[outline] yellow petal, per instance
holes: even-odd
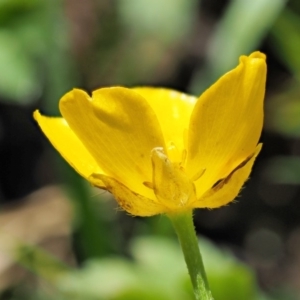
[[[65,95],[60,102],[60,109],[63,116],[67,121],[70,126],[107,175],[112,177],[126,186],[131,190],[146,197],[150,198],[154,197],[153,191],[143,185],[143,181],[150,181],[152,176],[152,171],[150,155],[153,148],[158,147],[164,147],[164,142],[160,127],[154,112],[144,98],[129,89],[119,87],[96,90],[93,94],[92,100],[84,91],[78,90],[74,90]]]
[[[39,111],[34,111],[34,118],[38,123],[44,133],[52,144],[70,165],[82,176],[87,179],[89,178],[92,173],[101,172],[100,168],[97,164],[95,160],[70,128],[65,120],[62,118],[45,117],[40,114]]]
[[[246,158],[253,153],[258,142],[261,133],[263,121],[263,102],[265,89],[266,69],[265,56],[258,52],[254,52],[249,57],[243,56],[240,59],[240,64],[234,69],[223,76],[213,85],[200,96],[192,113],[188,135],[188,141],[186,171],[191,178],[195,177],[199,170],[205,170],[204,175],[196,182],[197,196],[198,198],[219,179],[225,177]]]
[[[175,164],[170,161],[164,152],[162,148],[155,148],[152,152],[153,176],[153,186],[155,194],[160,203],[164,204],[168,209],[168,211],[177,211],[182,209],[186,209],[186,206],[191,202],[196,201],[195,187],[193,183],[189,179],[186,175],[181,168],[179,164]]]
[[[120,206],[126,211],[130,214],[137,216],[149,216],[164,213],[167,209],[156,201],[143,196],[132,191],[127,187],[113,178],[100,174],[93,174],[90,179],[90,181],[95,183],[96,186],[98,186],[97,179],[101,185],[103,181],[107,190],[112,193]]]
[[[252,167],[254,163],[255,159],[261,150],[262,144],[259,144],[256,149],[254,154],[249,157],[239,166],[230,174],[227,177],[220,181],[213,187],[203,195],[204,196],[191,205],[194,208],[216,208],[227,204],[232,201],[236,198],[244,183],[248,178],[251,172]]]
[[[174,90],[159,88],[144,88],[141,87],[132,89],[137,92],[147,100],[157,116],[161,126],[167,146],[169,146],[168,156],[171,160],[180,161],[182,157],[182,151],[187,147],[184,144],[184,135],[187,131],[191,114],[197,99],[196,97],[181,93]],[[172,142],[177,149],[173,154],[172,152]]]

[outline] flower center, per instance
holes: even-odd
[[[168,157],[172,162],[177,163],[182,163],[183,154],[181,153],[184,151],[180,151],[173,141],[171,141],[167,143],[167,153]]]
[[[196,196],[195,187],[192,181],[186,175],[182,166],[182,154],[176,149],[175,144],[168,148],[168,154],[171,153],[173,159],[171,160],[160,147],[152,149],[151,155],[153,176],[151,185],[158,200],[168,207],[172,210],[187,206],[187,204],[196,200]],[[150,187],[149,185],[145,184],[146,186]]]

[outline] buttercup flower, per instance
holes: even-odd
[[[241,56],[239,65],[234,69],[223,76],[198,98],[172,90],[159,88],[133,88],[115,87],[98,89],[90,96],[82,90],[74,89],[62,97],[59,105],[62,116],[55,118],[43,116],[35,110],[34,117],[44,133],[53,145],[77,172],[95,186],[107,190],[112,193],[122,208],[132,215],[141,216],[149,216],[157,214],[178,212],[195,208],[216,208],[231,202],[238,194],[242,186],[249,176],[255,159],[261,148],[261,144],[257,144],[261,133],[263,121],[263,104],[266,75],[265,55],[259,52],[255,52],[248,56]]]

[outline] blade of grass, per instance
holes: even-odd
[[[68,39],[66,19],[63,14],[63,1],[59,0],[44,0],[43,23],[45,34],[45,47],[48,49],[47,54],[46,70],[47,74],[47,87],[45,97],[46,99],[44,107],[49,114],[58,114],[58,101],[63,94],[74,87],[77,81],[74,75],[74,62],[70,54],[70,42]],[[86,258],[103,256],[109,247],[109,240],[104,233],[105,225],[96,215],[87,186],[80,177],[68,168],[62,161],[57,159],[57,166],[58,172],[69,186],[72,193],[70,194],[75,206],[76,212],[77,229],[79,234],[80,245]]]
[[[300,78],[300,55],[299,57],[300,49],[300,34],[299,30],[300,26],[300,19],[298,15],[292,11],[290,9],[286,8],[279,17],[276,21],[271,31],[271,37],[273,41],[274,45],[273,50],[277,53],[279,58],[287,65],[290,71],[294,73],[299,80]]]
[[[214,34],[209,43],[207,53],[207,64],[206,69],[201,72],[196,73],[190,88],[193,94],[198,94],[223,74],[228,71],[236,65],[239,56],[243,54],[247,54],[256,49],[261,41],[270,29],[278,16],[284,7],[286,2],[285,0],[255,0],[251,1],[245,0],[232,0],[223,17],[218,24]]]

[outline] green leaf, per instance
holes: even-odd
[[[218,24],[215,32],[210,41],[207,54],[208,58],[208,66],[205,74],[197,73],[192,82],[191,89],[193,93],[198,94],[214,81],[237,64],[239,56],[244,54],[248,54],[257,48],[261,41],[266,35],[270,29],[283,8],[286,2],[285,0],[233,0],[229,6],[223,17]]]
[[[274,46],[272,49],[278,54],[279,59],[283,61],[292,72],[299,78],[300,76],[300,55],[299,57],[300,49],[300,34],[299,30],[300,26],[300,17],[290,9],[286,8],[279,17],[276,21],[273,27],[271,32],[271,36],[273,40]]]
[[[215,300],[230,300],[235,299],[252,300],[258,297],[256,281],[253,271],[249,267],[235,259],[230,253],[229,251],[222,251],[214,246],[212,243],[200,237],[200,245],[203,258],[208,277],[208,279],[212,292],[212,294]]]
[[[289,184],[300,185],[300,158],[296,156],[276,156],[268,160],[265,168],[264,175],[270,182],[278,184]]]
[[[71,296],[75,299],[136,300],[171,300],[175,299],[186,300],[194,299],[191,285],[179,244],[171,240],[160,238],[141,237],[134,240],[131,249],[134,261],[130,261],[126,259],[115,258],[96,260],[90,260],[83,269],[69,274],[60,280],[59,285],[60,290],[66,295]],[[250,268],[237,260],[229,253],[220,250],[203,238],[201,238],[200,243],[207,272],[213,295],[215,300],[229,300],[236,299],[251,300],[258,299],[257,287],[255,277]]]
[[[33,62],[26,53],[22,49],[22,44],[7,30],[0,30],[0,67],[1,71],[0,84],[0,92],[1,96],[19,103],[24,104],[30,103],[31,101],[40,91],[38,76]]]
[[[58,286],[62,293],[72,299],[94,299],[117,300],[171,300],[175,299],[188,300],[193,300],[191,285],[188,290],[185,287],[188,277],[180,249],[173,241],[159,238],[140,238],[135,240],[132,246],[132,250],[135,261],[115,257],[98,260],[91,260],[86,264],[82,270],[73,272],[61,279]]]
[[[11,23],[19,21],[20,17],[24,16],[27,13],[29,13],[33,11],[41,2],[41,0],[0,0],[0,25],[3,26],[9,26],[12,24]]]
[[[150,1],[146,0],[136,0],[124,1],[118,1],[118,5],[121,21],[135,34],[142,37],[146,35],[155,36],[156,39],[159,39],[168,43],[173,42],[179,39],[187,33],[193,23],[193,16],[195,16],[196,0],[185,1],[187,0],[154,0]]]
[[[53,285],[56,285],[57,281],[67,273],[71,270],[56,258],[40,248],[36,246],[29,245],[19,242],[15,249],[11,249],[14,253],[14,257],[17,262],[28,269],[36,274],[40,277],[43,278]]]
[[[289,137],[296,138],[300,136],[300,104],[299,95],[300,91],[299,86],[299,79],[291,82],[283,91],[274,95],[272,101],[266,104],[266,108],[267,112],[266,117],[266,127],[272,130],[280,133],[284,135]]]
[[[274,22],[285,5],[286,1],[282,0],[254,0],[250,1],[246,0],[233,0],[225,15],[220,22],[216,31],[210,43],[209,52],[209,58],[211,63],[218,73],[222,74],[236,65],[238,57],[243,54],[248,54],[256,48],[272,26]]]

